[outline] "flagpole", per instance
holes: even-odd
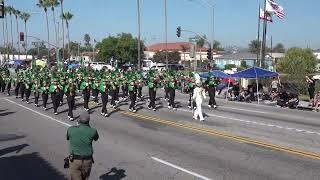
[[[266,5],[266,1],[268,0],[265,0],[264,9],[264,16],[263,31],[263,39],[262,43],[261,56],[261,66],[263,69],[265,65],[265,61],[266,47],[266,42],[267,26],[267,18]]]
[[[257,34],[258,32],[257,38],[258,46],[259,48],[260,36],[260,8],[261,8],[259,3],[258,14],[258,31]],[[260,47],[259,49],[258,47],[257,55],[256,66],[258,66],[259,60]]]

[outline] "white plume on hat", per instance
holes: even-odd
[[[195,74],[194,75],[196,85],[197,84],[201,84],[201,78],[199,74],[197,73]]]

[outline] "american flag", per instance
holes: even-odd
[[[279,5],[273,0],[266,0],[267,2],[267,11],[272,12],[279,18],[282,19],[286,16],[286,12],[285,14],[283,7]]]
[[[265,14],[264,10],[260,8],[260,14],[259,18],[263,20],[267,20],[267,21],[272,23],[273,22],[271,14],[269,12],[265,12],[267,13]]]

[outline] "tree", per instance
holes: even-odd
[[[231,70],[232,68],[236,68],[236,65],[234,64],[226,64],[224,69],[227,70]]]
[[[47,36],[48,52],[48,57],[47,61],[49,64],[50,50],[50,35],[49,26],[48,15],[47,11],[49,6],[50,8],[50,4],[48,0],[39,0],[37,5],[38,7],[43,9],[45,13],[46,20],[47,30]]]
[[[186,53],[190,48],[190,47],[185,45],[181,45],[182,50],[184,57],[184,61],[186,61]]]
[[[79,45],[81,45],[77,42],[72,42],[72,41],[65,46],[70,48],[70,52],[69,56],[66,57],[70,58],[68,57],[70,56],[77,56],[79,49],[80,51],[79,47],[80,49]]]
[[[60,2],[59,4],[58,0],[47,0],[50,2],[48,2],[51,7],[51,9],[53,16],[53,20],[55,32],[56,44],[55,44],[57,48],[58,46],[58,36],[56,23],[55,10],[56,7],[59,6]]]
[[[21,12],[18,10],[14,9],[13,12],[14,15],[16,20],[16,26],[17,34],[18,40],[17,38],[18,50],[18,58],[20,61],[20,42],[19,27],[18,18],[20,18]]]
[[[242,60],[241,63],[240,67],[244,69],[247,69],[248,67],[247,63],[245,62],[247,61]]]
[[[206,40],[206,36],[204,34],[203,37],[197,36],[195,37],[196,41],[197,47],[203,48],[206,43],[205,38]]]
[[[178,64],[181,59],[180,54],[178,51],[173,51],[175,52],[168,52],[168,60],[170,64]],[[166,53],[162,51],[158,51],[158,53],[157,51],[153,57],[154,61],[160,63],[164,63],[166,60]]]
[[[28,41],[27,40],[28,36],[27,31],[27,21],[30,19],[31,15],[27,13],[22,13],[20,17],[24,22],[25,26],[25,50],[27,55],[27,47]]]
[[[65,39],[64,40],[65,36],[65,32],[63,31],[65,31],[64,24],[64,19],[61,18],[62,28],[62,48],[63,46],[62,51],[62,56],[64,61],[64,53]],[[60,0],[61,7],[60,5],[61,9],[61,14],[64,14],[64,10],[63,3],[64,0]]]
[[[46,44],[38,44],[36,47],[32,48],[31,47],[28,51],[28,54],[30,54],[34,56],[37,56],[38,59],[41,59],[46,56],[48,50],[46,46],[44,45]]]
[[[249,52],[256,54],[258,54],[260,51],[261,45],[261,41],[256,40],[252,40],[248,46],[249,50]]]
[[[10,21],[11,29],[10,27],[11,31],[11,45],[8,45],[11,53],[13,54],[13,59],[15,59],[14,54],[12,50],[14,48],[13,45],[14,44],[13,39],[13,33],[12,20],[12,16],[14,9],[13,7],[9,6],[7,8],[7,12],[9,13],[10,17]]]
[[[92,45],[90,44],[91,38],[89,34],[85,34],[84,37],[85,44],[83,44],[87,47],[90,47]]]
[[[283,44],[282,43],[278,43],[273,49],[273,52],[278,53],[285,53],[285,48]]]
[[[288,79],[293,82],[295,86],[296,86],[300,93],[304,93],[306,92],[305,77],[307,75],[315,72],[316,68],[317,60],[313,53],[311,49],[294,48],[290,48],[286,53],[285,56],[278,64],[278,71],[283,73],[288,74]]]
[[[104,39],[96,44],[96,48],[99,52],[98,57],[103,60],[108,61],[112,58],[117,59],[119,64],[123,64],[129,62],[133,63],[137,63],[138,55],[138,39],[133,37],[130,33],[122,33],[115,36],[110,36]],[[141,45],[141,49],[144,49],[144,44],[142,40],[140,43]],[[143,51],[141,51],[141,52],[141,56],[143,59],[144,55]]]
[[[224,51],[224,48],[221,47],[221,43],[219,41],[215,40],[214,40],[212,49],[218,51]]]
[[[65,13],[61,15],[61,18],[65,20],[67,29],[68,39],[68,45],[70,45],[70,39],[69,24],[70,20],[73,18],[73,14],[72,14],[69,12],[65,12]],[[70,56],[70,46],[68,46],[68,53]]]

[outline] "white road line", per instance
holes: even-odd
[[[233,121],[242,122],[244,123],[257,125],[262,126],[272,127],[280,129],[284,129],[290,131],[294,131],[300,133],[313,134],[320,135],[320,132],[311,131],[307,130],[294,128],[288,127],[283,127],[278,125],[270,124],[263,123],[259,122],[252,121],[239,119],[230,117],[221,116],[209,113],[205,113],[207,114],[211,117],[215,117],[224,119],[228,119]],[[179,109],[177,110],[185,112],[189,112],[191,113],[192,111],[184,109]]]
[[[73,126],[69,124],[59,120],[53,118],[49,116],[34,110],[30,108],[24,106],[13,101],[6,98],[5,99],[5,100],[11,103],[24,108],[33,112],[40,115],[52,120],[53,121],[57,122],[64,125],[68,127]]]
[[[176,169],[182,171],[198,178],[205,180],[213,180],[204,176],[191,171],[185,169],[176,165],[172,164],[168,162],[155,157],[151,157],[152,160],[153,158],[153,160],[161,163]]]

